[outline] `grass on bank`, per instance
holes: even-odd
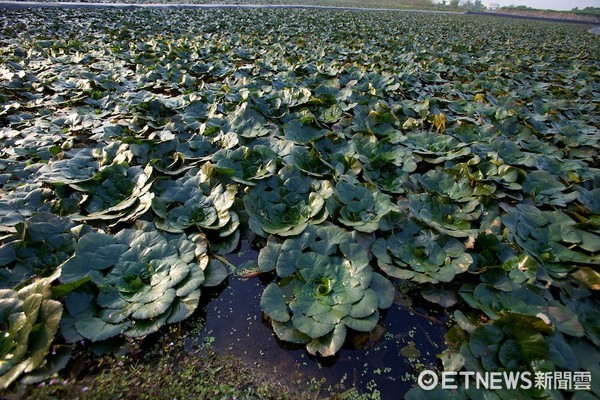
[[[210,344],[190,345],[185,336],[174,339],[166,334],[153,347],[147,350],[138,349],[131,354],[118,356],[103,356],[98,359],[89,354],[79,354],[79,368],[73,367],[68,371],[62,373],[60,377],[45,381],[37,385],[15,387],[13,392],[5,393],[1,396],[8,400],[23,398],[51,400],[56,399],[176,399],[275,399],[306,398],[308,394],[292,393],[288,387],[267,377],[248,367],[234,357],[217,354]]]
[[[0,400],[67,400],[133,399],[140,400],[174,399],[281,400],[303,400],[325,398],[329,400],[374,400],[380,398],[378,390],[359,391],[355,388],[342,385],[330,385],[324,381],[293,374],[286,382],[277,381],[256,368],[252,368],[234,356],[220,354],[212,346],[213,337],[199,344],[196,339],[203,325],[202,319],[193,323],[170,327],[168,332],[157,338],[149,338],[153,345],[146,349],[137,341],[129,353],[120,355],[111,354],[98,357],[91,352],[89,347],[78,349],[77,353],[67,369],[61,371],[59,375],[35,385],[16,384],[9,390],[0,393]]]

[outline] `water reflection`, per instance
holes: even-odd
[[[337,385],[334,390],[344,390],[354,387],[363,392],[379,391],[382,399],[398,399],[416,383],[417,371],[424,367],[440,366],[436,355],[444,351],[445,315],[406,307],[406,299],[399,291],[395,305],[383,311],[381,320],[373,332],[350,334],[341,350],[335,357],[323,358],[309,355],[302,346],[282,342],[276,338],[268,322],[263,320],[260,305],[261,294],[273,276],[260,275],[252,278],[229,277],[226,288],[215,292],[215,297],[205,305],[206,323],[199,339],[213,338],[213,348],[224,354],[232,354],[250,366],[285,384],[305,389],[309,382],[320,382],[325,379],[325,387]],[[234,265],[240,265],[256,258],[258,254],[245,240],[238,253],[226,257]]]

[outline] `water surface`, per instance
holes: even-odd
[[[327,387],[337,391],[346,390],[354,387],[363,392],[379,391],[382,399],[398,399],[415,384],[418,371],[424,367],[439,367],[439,361],[436,356],[444,350],[444,335],[446,327],[443,321],[447,320],[447,315],[439,310],[427,312],[419,307],[406,307],[411,300],[398,290],[397,299],[390,309],[382,311],[382,317],[375,331],[370,334],[357,333],[349,335],[343,348],[335,357],[323,358],[309,355],[303,347],[279,341],[275,336],[268,322],[262,318],[260,299],[262,292],[273,276],[264,274],[253,278],[229,277],[225,288],[214,293],[204,308],[206,323],[199,339],[212,341],[213,347],[222,354],[231,354],[253,368],[287,385],[305,389],[309,385],[322,387],[321,394],[327,394]],[[258,252],[250,248],[248,242],[244,241],[238,253],[226,257],[234,265],[240,265],[247,261],[256,259]]]

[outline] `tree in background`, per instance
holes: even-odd
[[[481,0],[475,0],[474,5],[473,3],[472,10],[475,11],[480,11],[485,9]]]

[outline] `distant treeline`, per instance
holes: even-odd
[[[529,7],[520,5],[521,6],[506,6],[499,8],[503,11],[507,10],[530,11],[540,11],[554,13],[572,13],[580,15],[589,15],[593,16],[600,17],[600,7],[588,7],[581,9],[576,7],[569,11],[559,11],[539,9]]]
[[[570,11],[561,11],[537,9],[524,6],[509,6],[499,8],[497,12],[506,13],[527,16],[531,16],[547,18],[571,19],[580,20],[600,20],[600,7],[589,7],[582,9],[575,8]]]

